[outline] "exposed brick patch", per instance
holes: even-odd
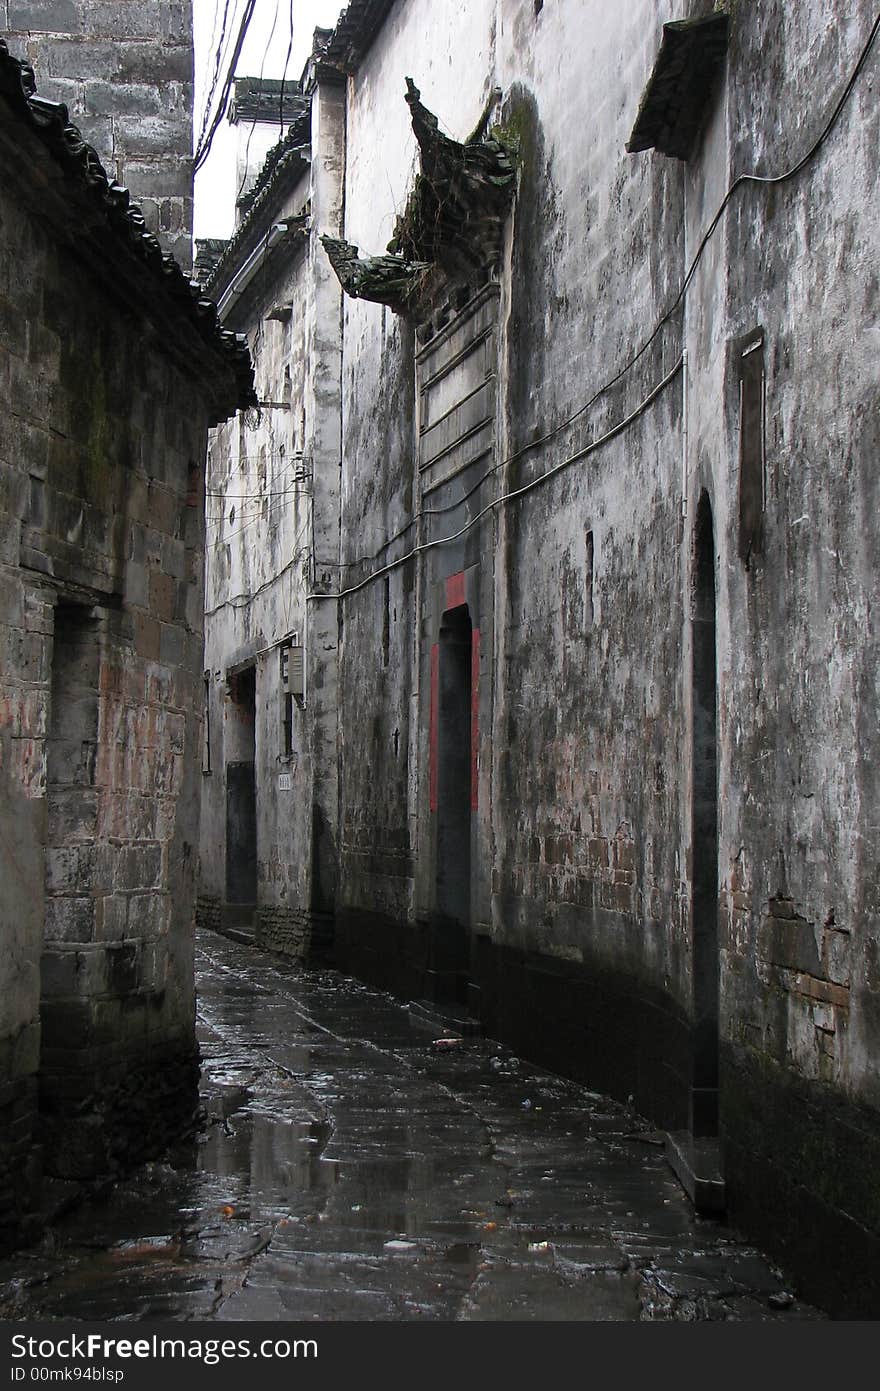
[[[196,907],[196,923],[198,927],[204,927],[216,932],[220,931],[222,919],[222,910],[219,897],[210,896],[202,894],[198,897]]]
[[[309,956],[311,948],[311,916],[308,912],[271,905],[260,905],[256,911],[256,944],[261,947],[295,959],[304,959]]]
[[[22,1027],[11,1036],[0,1040],[0,1251],[7,1250],[32,1233],[33,1215],[38,1199],[42,1157],[33,1143],[37,1117],[37,1071],[40,1043],[40,1025],[32,1023]]]
[[[198,1106],[199,1057],[190,1043],[154,1039],[148,1043],[149,1032],[144,1028],[140,1049],[116,1047],[109,1041],[73,1050],[78,1067],[52,1073],[49,1067],[39,1121],[46,1171],[63,1178],[84,1179],[123,1172],[146,1159],[153,1158],[195,1123]],[[146,1026],[145,1003],[135,1011],[121,1013],[115,1024],[133,1037],[140,1033],[140,1022]],[[54,1055],[50,1049],[46,1061],[51,1064]],[[111,1001],[118,1015],[121,1004]]]

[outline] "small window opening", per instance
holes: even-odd
[[[586,532],[585,545],[585,583],[584,606],[584,625],[585,631],[590,631],[594,623],[594,535],[592,530]]]
[[[387,574],[384,578],[383,595],[382,655],[382,661],[383,667],[388,667],[390,655],[390,578]]]
[[[290,758],[293,753],[293,696],[287,691],[283,696],[282,721],[282,753],[284,758]]]
[[[211,761],[210,714],[210,673],[206,671],[203,677],[204,699],[203,732],[202,767],[202,773],[207,775],[212,773]]]
[[[258,820],[256,766],[256,666],[252,665],[229,674],[229,697],[236,708],[224,725],[224,746],[226,793],[226,900],[228,904],[255,905],[257,901]]]
[[[540,14],[543,8],[544,0],[534,0],[534,12],[536,16]]]
[[[758,330],[739,345],[738,354],[739,421],[739,555],[748,571],[752,555],[761,555],[763,547],[763,524],[766,501],[765,439],[765,372],[763,331]]]
[[[290,646],[284,644],[279,650],[280,700],[281,718],[281,756],[287,760],[293,755],[293,699],[290,680]]]

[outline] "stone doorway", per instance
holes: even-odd
[[[438,647],[437,764],[436,916],[433,935],[431,972],[434,998],[463,1003],[466,999],[470,968],[471,929],[472,689],[473,629],[468,606],[462,605],[442,613]]]
[[[228,712],[229,738],[228,747],[233,756],[226,762],[226,905],[239,914],[241,921],[251,921],[257,900],[257,812],[255,759],[256,691],[255,667],[251,666],[233,674],[230,678],[231,699]]]
[[[666,1155],[698,1210],[721,1211],[726,1202],[719,1143],[719,942],[718,909],[719,888],[717,668],[715,554],[713,515],[708,493],[704,490],[699,499],[694,535],[692,603],[692,656],[691,671],[692,725],[690,754],[692,771],[691,828],[692,1019],[691,1030],[692,1055],[688,1102],[689,1129],[669,1135]]]
[[[693,725],[692,730],[693,793],[692,798],[693,1064],[690,1104],[690,1129],[695,1138],[718,1137],[719,974],[718,897],[718,804],[716,607],[713,518],[708,496],[704,491],[698,507],[695,540],[692,682]]]

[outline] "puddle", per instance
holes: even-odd
[[[15,1319],[541,1319],[675,1317],[676,1299],[732,1289],[739,1302],[732,1317],[767,1317],[767,1295],[781,1288],[771,1268],[752,1250],[733,1271],[731,1235],[697,1222],[654,1148],[632,1143],[633,1118],[613,1103],[519,1061],[492,1068],[504,1054],[497,1043],[472,1040],[452,1055],[432,1051],[430,1035],[410,1025],[406,1011],[381,994],[329,971],[305,972],[209,934],[200,936],[198,1007],[205,1125],[198,1137],[120,1182],[102,1201],[82,1206],[57,1223],[39,1248],[0,1261],[0,1318]],[[647,1278],[662,1253],[664,1269]]]

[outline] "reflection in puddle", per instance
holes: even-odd
[[[715,1241],[705,1223],[696,1230],[692,1213],[656,1148],[631,1145],[633,1119],[613,1102],[521,1063],[493,1067],[500,1046],[475,1039],[458,1051],[438,1054],[391,999],[330,971],[300,972],[208,934],[200,964],[199,1013],[204,1124],[201,1134],[58,1222],[39,1248],[0,1261],[0,1318],[105,1320],[174,1319],[266,1320],[520,1318],[639,1318],[637,1262],[666,1261]],[[728,1279],[733,1243],[723,1232],[718,1239],[719,1280]]]

